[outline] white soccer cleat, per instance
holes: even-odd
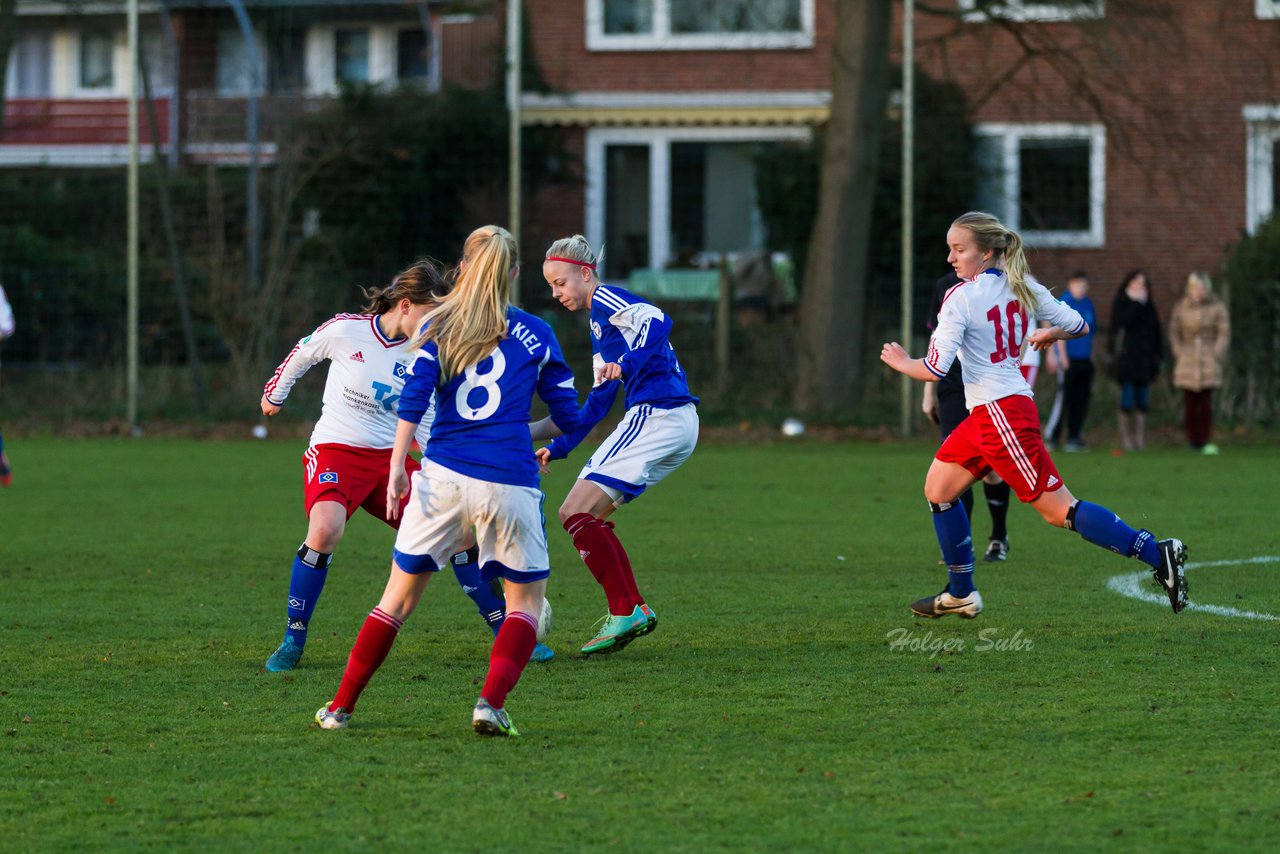
[[[544,642],[552,627],[552,607],[549,601],[544,597],[540,614],[538,620],[536,631],[536,640],[540,645]]]
[[[519,736],[518,732],[504,709],[492,707],[482,696],[476,703],[473,713],[473,729],[477,734],[487,736]]]
[[[352,715],[341,707],[335,711],[330,711],[327,704],[319,709],[315,716],[315,721],[322,730],[338,730],[346,728],[349,724]]]

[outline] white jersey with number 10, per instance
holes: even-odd
[[[1030,319],[1017,301],[1003,271],[988,269],[973,279],[960,282],[949,291],[943,301],[924,362],[927,368],[941,379],[958,355],[962,364],[967,408],[971,409],[1013,395],[1034,396],[1020,371],[1019,355],[1028,332],[1034,329],[1036,320],[1042,320],[1075,335],[1086,323],[1078,312],[1055,299],[1043,285],[1033,279],[1027,280],[1035,303],[1035,317]]]

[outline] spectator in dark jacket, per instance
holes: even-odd
[[[1132,270],[1124,279],[1113,303],[1110,324],[1110,346],[1113,375],[1121,388],[1118,418],[1122,445],[1125,451],[1145,450],[1145,422],[1148,409],[1150,384],[1159,373],[1163,350],[1161,324],[1153,301],[1148,277],[1144,270]]]

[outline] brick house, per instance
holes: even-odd
[[[1102,307],[1128,268],[1143,267],[1151,274],[1163,312],[1191,269],[1216,269],[1228,244],[1272,214],[1280,191],[1280,170],[1272,168],[1280,151],[1280,3],[1275,0],[1165,0],[1136,4],[1122,0],[1005,3],[1041,54],[1027,62],[1010,29],[987,20],[972,0],[944,0],[945,17],[917,11],[917,64],[927,75],[956,82],[968,94],[983,179],[976,205],[993,211],[1023,232],[1034,250],[1033,271],[1054,288],[1076,267],[1090,271]],[[524,94],[525,123],[560,127],[566,145],[583,159],[585,186],[558,186],[530,204],[528,239],[580,230],[609,247],[606,275],[625,276],[637,268],[666,266],[695,252],[758,248],[764,240],[754,199],[750,146],[804,138],[825,119],[829,98],[829,60],[836,20],[832,0],[734,0],[713,4],[681,4],[668,0],[527,0],[527,19],[539,67],[555,94]],[[900,5],[892,28],[893,62],[900,62]]]
[[[243,0],[263,67],[257,83],[250,42],[229,3],[210,0],[143,0],[140,5],[140,45],[147,64],[157,116],[155,135],[174,162],[239,162],[247,158],[246,105],[250,91],[259,94],[263,160],[271,162],[278,122],[335,95],[344,83],[385,87],[414,86],[435,90],[450,83],[479,87],[491,83],[496,65],[493,51],[503,36],[499,20],[491,16],[446,14],[449,4],[436,0],[408,3],[380,0]],[[8,64],[5,129],[0,141],[0,166],[115,166],[127,161],[127,96],[130,74],[124,2],[18,1],[18,28]],[[151,131],[145,110],[139,118],[144,157],[150,157]]]

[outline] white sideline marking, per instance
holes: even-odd
[[[1118,575],[1107,580],[1107,588],[1123,596],[1137,600],[1163,605],[1168,605],[1168,596],[1162,593],[1159,594],[1143,589],[1144,583],[1150,579],[1150,571]],[[1280,616],[1217,605],[1189,602],[1185,610],[1202,612],[1227,617],[1236,617],[1246,619],[1280,622]],[[1184,566],[1184,572],[1195,568],[1236,565],[1256,565],[1274,563],[1280,563],[1280,556],[1261,556],[1250,558],[1188,563]]]

